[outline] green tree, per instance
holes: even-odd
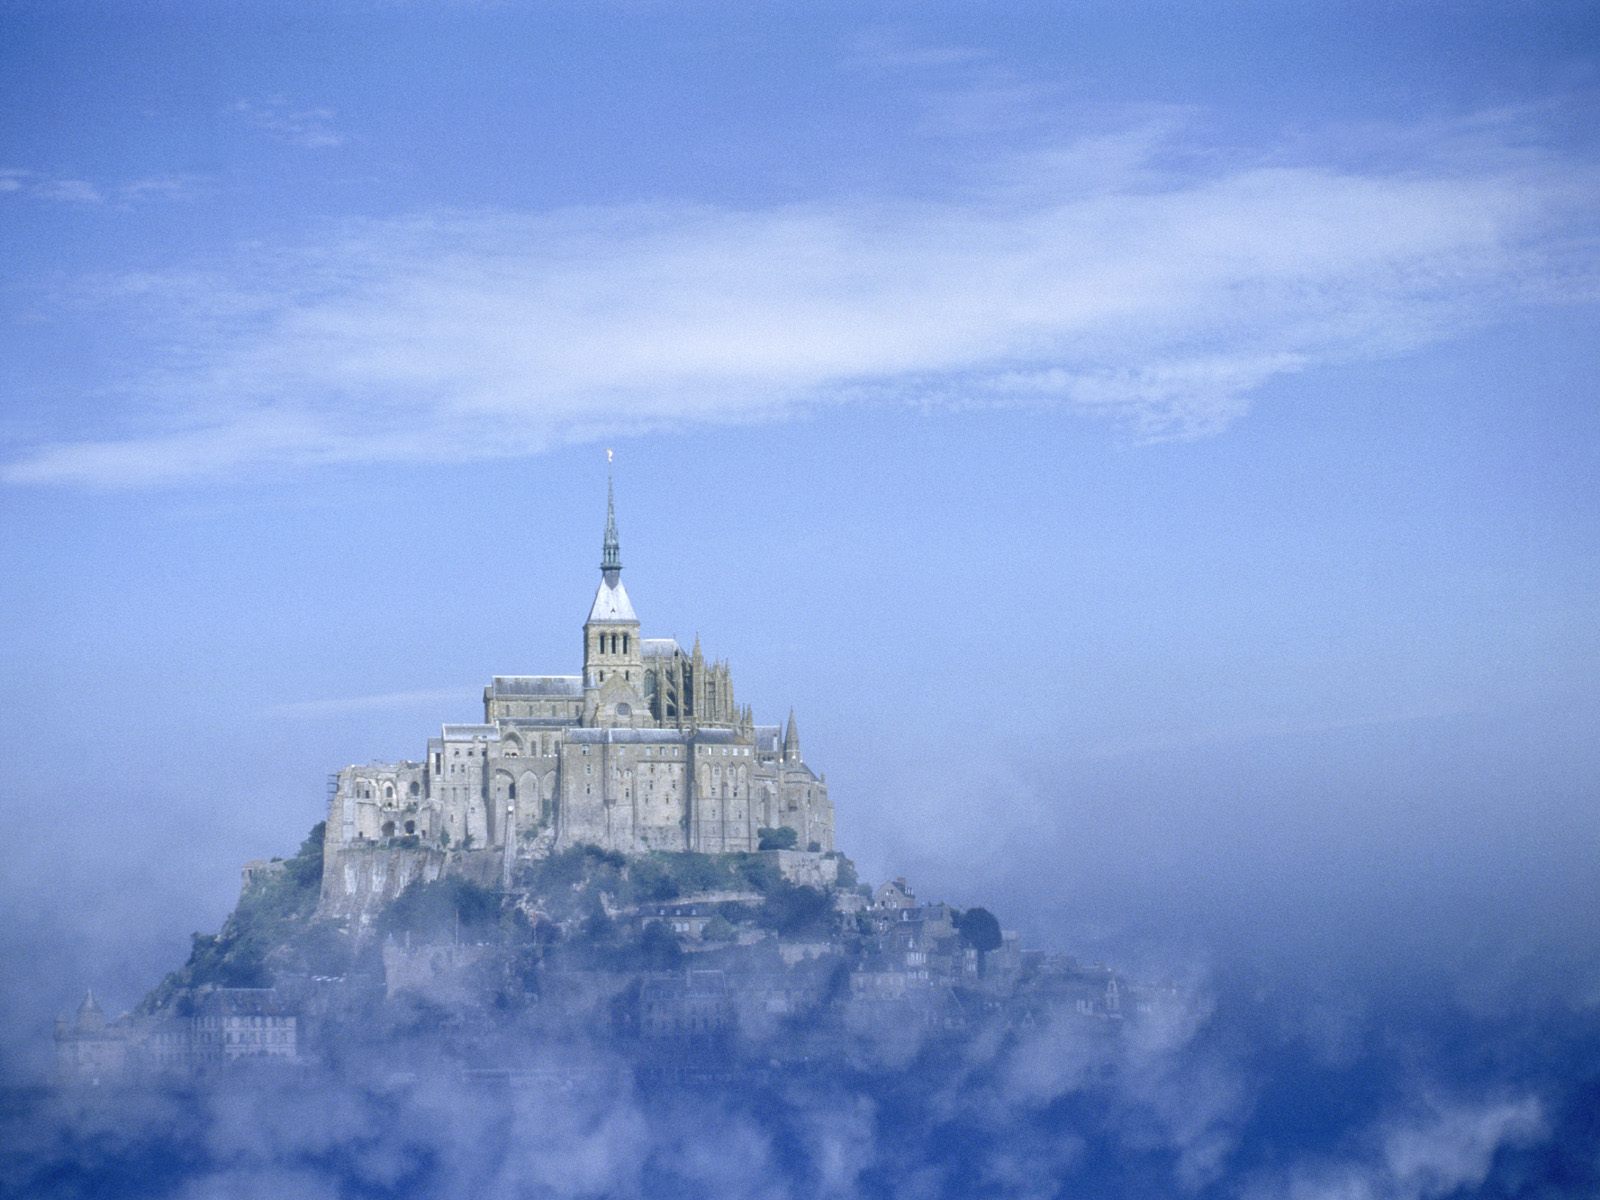
[[[662,922],[650,922],[642,931],[638,945],[638,965],[647,970],[676,970],[681,963],[682,953],[677,936]]]
[[[798,832],[788,825],[775,828],[759,828],[758,833],[759,840],[758,849],[762,851],[793,850],[798,842]]]
[[[767,893],[757,916],[759,925],[785,935],[812,934],[822,933],[832,928],[832,907],[830,899],[825,893],[809,887],[785,883]]]
[[[987,953],[1000,947],[1003,940],[998,920],[987,909],[976,907],[963,912],[957,919],[956,926],[963,943],[977,951],[979,974],[985,974],[985,958]]]
[[[416,882],[407,887],[381,914],[378,924],[381,933],[398,935],[407,933],[425,938],[442,939],[459,935],[470,938],[480,938],[498,923],[501,905],[498,893],[456,876],[446,876],[431,882]]]
[[[850,859],[840,856],[835,886],[842,891],[849,891],[854,889],[859,882],[854,864]]]

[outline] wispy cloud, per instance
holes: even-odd
[[[78,178],[60,177],[28,169],[0,169],[0,194],[82,206],[119,205],[158,199],[185,200],[193,198],[201,188],[200,180],[188,175],[153,176],[118,182],[97,182]]]
[[[302,107],[294,105],[285,96],[273,96],[260,100],[241,99],[234,103],[231,109],[250,125],[279,141],[310,149],[328,149],[342,146],[348,140],[334,125],[336,114],[334,110],[326,107]]]
[[[266,708],[263,714],[270,717],[313,718],[361,712],[407,709],[445,702],[455,702],[472,695],[472,687],[457,687],[396,692],[280,703]]]
[[[823,404],[900,402],[1058,406],[1108,419],[1140,438],[1196,437],[1223,430],[1273,381],[1335,363],[1393,354],[1466,332],[1518,306],[1593,286],[1594,248],[1571,250],[1598,179],[1592,165],[1509,148],[1379,169],[1256,154],[1177,164],[1183,132],[1166,119],[993,164],[991,187],[960,202],[828,200],[755,209],[657,204],[532,213],[456,212],[348,223],[303,247],[245,254],[212,270],[120,280],[106,301],[164,347],[129,387],[113,438],[14,447],[2,475],[8,482],[132,486],[359,460],[456,460],[535,453],[558,443],[706,422],[764,419]]]

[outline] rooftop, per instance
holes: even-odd
[[[529,675],[525,676],[494,676],[491,685],[492,694],[496,696],[519,696],[577,698],[583,695],[582,678],[576,675]]]

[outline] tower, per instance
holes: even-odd
[[[630,726],[648,719],[649,715],[643,692],[644,672],[639,632],[640,624],[620,576],[622,568],[616,519],[613,480],[608,477],[607,515],[600,568],[602,577],[584,628],[583,684],[585,696],[584,724]]]

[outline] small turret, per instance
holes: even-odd
[[[783,762],[798,764],[801,759],[799,738],[795,714],[792,708],[789,715],[784,739],[783,756]]]
[[[97,1031],[104,1028],[105,1020],[103,1012],[94,998],[91,990],[86,991],[85,997],[77,1010],[76,1021],[76,1029],[81,1032]]]

